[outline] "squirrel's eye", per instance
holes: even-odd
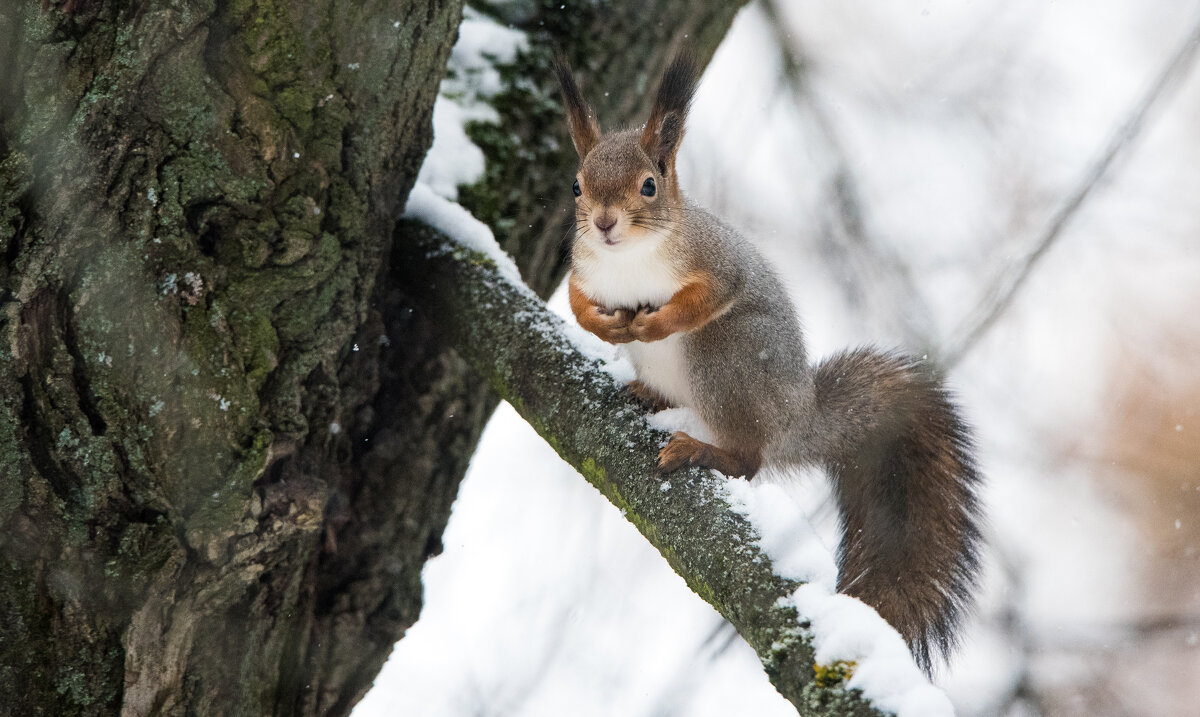
[[[576,197],[581,196],[582,192],[578,180],[575,180],[572,187],[573,192]]]
[[[656,188],[654,180],[652,177],[648,177],[643,184],[640,191],[641,195],[649,197],[655,196]]]

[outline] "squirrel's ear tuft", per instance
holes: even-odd
[[[563,54],[556,53],[553,60],[553,66],[561,87],[572,141],[581,160],[586,157],[599,140],[600,130],[591,109],[584,100],[581,92],[573,76],[571,68]]]
[[[661,81],[649,119],[643,131],[641,142],[643,148],[665,174],[668,168],[673,168],[675,157],[683,137],[687,113],[695,91],[697,76],[696,60],[691,53],[685,50],[676,54],[668,66]]]

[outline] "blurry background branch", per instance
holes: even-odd
[[[760,5],[779,49],[782,66],[782,80],[787,90],[783,95],[807,110],[812,150],[827,153],[833,165],[825,192],[831,206],[827,218],[836,224],[820,234],[820,249],[833,274],[841,279],[838,284],[848,304],[861,307],[861,313],[872,321],[890,324],[905,349],[926,350],[932,338],[932,314],[912,275],[909,264],[896,249],[879,240],[871,231],[869,209],[861,194],[853,164],[824,100],[811,82],[810,59],[805,56],[798,37],[788,30],[789,25],[780,8],[780,0],[764,0]]]
[[[1132,107],[1122,123],[1118,125],[1104,147],[1065,198],[1042,231],[1023,251],[1006,265],[985,291],[981,300],[950,336],[947,347],[940,352],[940,360],[947,367],[953,367],[960,362],[1012,303],[1014,299],[1038,264],[1062,234],[1064,229],[1081,209],[1101,182],[1107,177],[1122,154],[1127,152],[1144,129],[1153,112],[1164,104],[1181,85],[1184,79],[1193,68],[1196,54],[1200,47],[1200,20],[1198,20],[1178,47],[1173,51],[1160,71],[1143,94]]]

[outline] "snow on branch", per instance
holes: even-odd
[[[770,485],[729,480],[710,471],[694,469],[658,476],[654,461],[668,434],[650,425],[641,409],[628,399],[607,367],[570,338],[573,330],[516,278],[499,250],[488,250],[476,226],[450,208],[454,203],[420,189],[397,231],[394,265],[400,280],[439,335],[485,378],[553,448],[621,511],[660,552],[690,587],[727,619],[758,654],[773,685],[804,715],[952,715],[949,700],[920,674],[899,637],[873,610],[853,598],[833,594],[829,554],[799,566],[773,561],[766,547],[778,540],[769,511],[779,502],[763,492]],[[450,238],[445,232],[458,236],[458,227],[471,236],[466,244]]]

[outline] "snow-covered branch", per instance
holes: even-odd
[[[898,636],[864,604],[833,592],[827,585],[784,576],[763,547],[763,526],[755,522],[747,485],[703,470],[682,471],[663,478],[655,473],[655,457],[667,434],[649,425],[644,413],[621,392],[617,382],[600,360],[589,356],[570,337],[571,329],[513,276],[494,251],[482,251],[476,236],[461,244],[442,232],[472,234],[469,215],[453,219],[452,204],[419,187],[409,202],[409,218],[400,225],[395,266],[405,268],[400,282],[424,298],[419,307],[440,330],[439,339],[451,344],[551,445],[634,524],[696,593],[716,608],[757,652],[774,686],[805,715],[950,714],[947,699],[921,677]]]

